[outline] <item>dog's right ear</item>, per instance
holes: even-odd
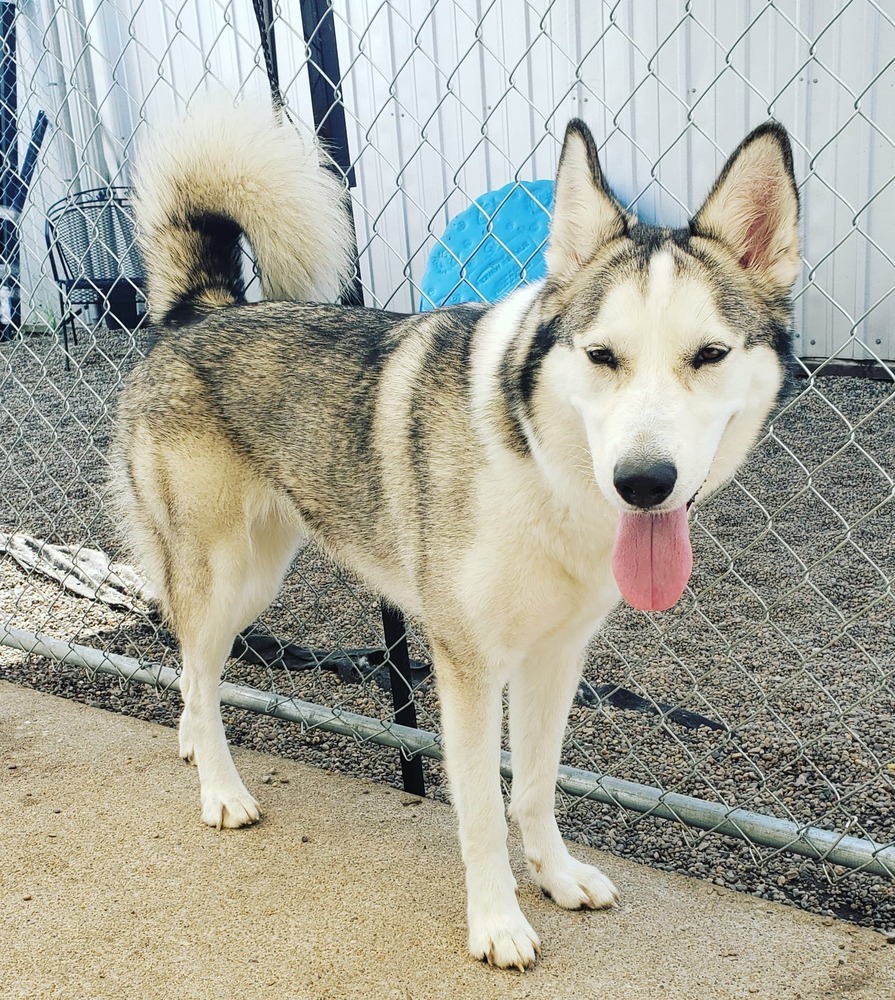
[[[627,230],[627,217],[605,183],[592,133],[582,121],[574,118],[567,126],[555,184],[555,200],[546,259],[549,276],[560,282],[567,281],[594,256],[600,246],[613,239],[623,236]]]

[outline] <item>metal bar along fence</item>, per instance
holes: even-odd
[[[588,798],[769,847],[782,849],[802,856],[889,877],[895,876],[895,847],[816,828],[802,827],[787,821],[686,796],[566,766],[560,766],[557,787],[571,795]],[[240,685],[221,684],[221,704],[270,715],[306,727],[316,727],[364,741],[382,744],[402,751],[402,762],[406,753],[442,759],[438,735],[399,723],[383,721],[332,709]],[[39,636],[33,633],[4,626],[0,638],[5,645],[60,662],[110,674],[127,682],[137,682],[168,689],[179,689],[179,675],[171,668]],[[503,750],[501,772],[506,779],[512,778],[511,755]],[[405,773],[405,790],[422,794],[408,782]]]
[[[647,219],[679,225],[700,201],[723,158],[752,126],[772,115],[791,129],[805,214],[804,269],[795,293],[799,374],[747,470],[699,511],[693,529],[697,568],[685,599],[669,614],[646,616],[621,608],[593,643],[570,722],[558,787],[564,831],[580,839],[780,898],[881,924],[895,924],[890,882],[895,868],[895,536],[895,418],[891,294],[895,289],[895,108],[883,92],[895,77],[895,19],[874,0],[802,5],[787,0],[643,5],[540,0],[472,5],[458,0],[304,3],[299,8],[239,0],[185,6],[141,0],[31,0],[14,17],[15,100],[0,136],[4,168],[20,176],[19,155],[41,113],[51,122],[21,204],[3,208],[15,237],[5,254],[5,341],[0,347],[0,544],[0,676],[70,691],[76,684],[47,674],[35,657],[152,686],[162,695],[177,688],[177,649],[149,603],[121,586],[114,529],[105,515],[105,458],[110,411],[123,377],[148,345],[139,275],[130,264],[107,284],[97,279],[98,251],[131,260],[133,233],[91,222],[67,284],[56,281],[43,225],[49,207],[82,192],[127,187],[143,121],[171,116],[207,87],[264,91],[271,73],[292,115],[323,136],[351,191],[359,261],[353,301],[395,309],[421,308],[426,267],[450,219],[485,193],[552,177],[564,121],[579,114],[602,136],[601,156],[623,199]],[[301,554],[280,598],[234,649],[222,690],[225,704],[259,713],[258,721],[230,721],[248,740],[267,717],[297,722],[308,734],[338,733],[356,748],[398,747],[404,787],[422,792],[422,757],[439,759],[438,718],[424,640],[396,616],[313,550]],[[334,749],[333,765],[366,768],[352,751]],[[793,877],[791,854],[821,863]],[[112,588],[102,602],[71,594],[77,580],[86,594]],[[427,764],[430,789],[440,795],[439,770]],[[823,378],[835,369],[866,377]]]

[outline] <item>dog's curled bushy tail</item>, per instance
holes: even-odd
[[[315,143],[287,121],[277,123],[269,106],[249,101],[235,107],[219,101],[171,127],[158,130],[142,148],[135,179],[137,227],[147,274],[147,291],[153,323],[164,325],[178,324],[208,310],[245,301],[241,233],[252,246],[261,275],[265,298],[330,302],[340,294],[353,268],[352,235],[344,187],[332,172],[322,167]]]

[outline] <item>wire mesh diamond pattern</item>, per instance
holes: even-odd
[[[804,5],[791,0],[748,0],[727,6],[699,0],[650,6],[571,0],[389,2],[334,0],[324,8],[335,36],[339,65],[321,64],[316,46],[323,23],[308,31],[297,4],[272,3],[279,83],[294,118],[327,134],[332,112],[316,121],[309,80],[321,75],[344,113],[362,291],[367,305],[418,310],[426,265],[449,220],[488,190],[553,176],[564,122],[577,114],[597,135],[602,162],[621,199],[647,220],[680,226],[698,205],[724,158],[751,126],[773,115],[791,131],[805,219],[804,267],[795,292],[799,372],[749,466],[694,517],[696,570],[685,598],[669,613],[646,616],[621,608],[592,644],[570,722],[563,761],[574,768],[660,790],[654,805],[632,810],[611,790],[599,801],[559,791],[564,832],[589,843],[810,908],[889,927],[895,920],[890,881],[824,860],[808,862],[754,837],[737,810],[895,846],[895,405],[893,401],[895,253],[895,106],[886,96],[895,76],[895,18],[872,0]],[[127,683],[143,663],[178,668],[174,639],[146,599],[112,605],[73,596],[64,572],[56,579],[12,556],[12,537],[29,536],[36,561],[70,545],[73,561],[91,549],[117,556],[118,541],[106,510],[106,461],[111,411],[122,379],[150,344],[144,321],[107,295],[73,312],[67,352],[60,336],[67,304],[51,265],[44,223],[49,205],[87,189],[126,186],[147,124],[172,116],[209,88],[244,94],[266,89],[265,61],[251,0],[149,4],[142,0],[32,0],[8,24],[0,92],[3,192],[15,179],[27,192],[21,208],[8,208],[0,291],[0,543],[0,628],[26,630],[130,659],[114,681],[95,666],[48,668],[43,660],[0,647],[0,675],[171,723],[178,710],[169,674],[153,688]],[[266,693],[266,714],[224,713],[233,739],[349,771],[400,781],[395,751],[377,745],[401,702],[413,701],[422,737],[409,751],[437,753],[438,712],[424,637],[410,629],[410,675],[394,700],[378,600],[314,549],[301,553],[279,599],[236,645],[224,680]],[[298,727],[274,717],[282,701],[331,708]],[[694,825],[675,794],[722,805],[721,818]],[[39,110],[51,121],[30,177],[23,168]],[[350,730],[357,714],[381,722],[381,732]],[[430,791],[444,795],[440,767],[426,764]],[[823,378],[849,364],[861,378]]]

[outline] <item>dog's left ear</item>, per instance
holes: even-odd
[[[794,176],[791,147],[786,130],[777,123],[767,122],[751,132],[730,157],[704,204],[691,223],[693,234],[720,240],[733,250],[741,266],[775,293],[787,293],[796,278],[800,264],[798,224],[799,202]]]
[[[586,263],[591,259],[602,244],[624,235],[627,230],[627,217],[605,184],[592,134],[584,122],[574,118],[567,126],[556,179],[555,201],[546,260],[549,276],[561,282],[567,281]]]

